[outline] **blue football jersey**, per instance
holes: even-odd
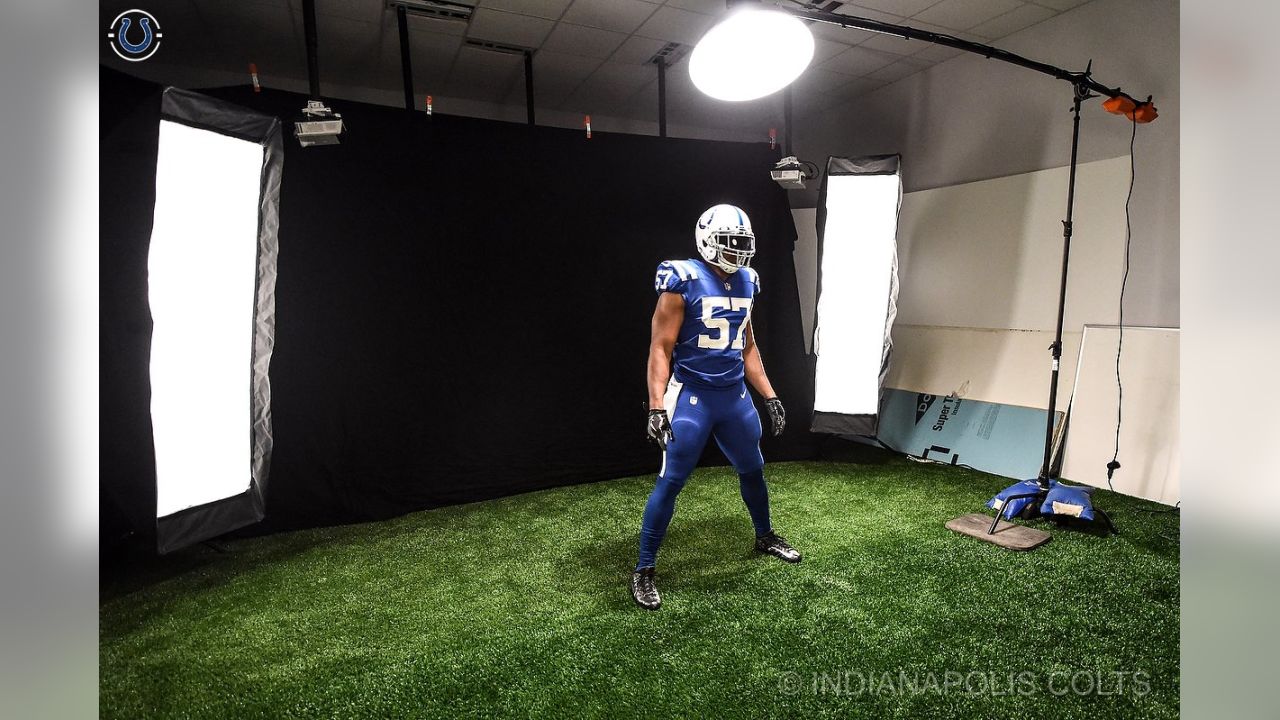
[[[745,331],[755,296],[760,290],[758,274],[752,268],[743,268],[723,280],[702,260],[665,260],[657,268],[655,288],[658,293],[669,292],[680,294],[684,300],[685,316],[674,347],[673,372],[678,382],[719,387],[734,385],[744,378],[743,350],[745,346]]]

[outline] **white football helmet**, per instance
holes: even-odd
[[[736,272],[739,268],[748,266],[755,253],[755,239],[748,216],[738,207],[727,204],[719,204],[708,209],[699,217],[695,230],[695,240],[697,248],[702,258],[729,273]]]

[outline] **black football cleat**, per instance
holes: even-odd
[[[788,563],[799,563],[802,558],[801,554],[787,543],[785,539],[771,531],[765,535],[757,537],[755,543],[755,550],[759,552],[774,556]]]
[[[661,599],[655,581],[655,570],[652,566],[633,572],[631,580],[631,592],[634,600],[642,607],[649,610],[658,610],[661,605]]]

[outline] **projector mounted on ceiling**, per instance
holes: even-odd
[[[302,116],[295,124],[295,135],[303,148],[315,145],[333,145],[339,143],[339,136],[344,129],[344,124],[340,115],[324,105],[322,101],[316,100],[309,100],[302,111]]]
[[[816,166],[807,161],[800,161],[794,156],[788,156],[780,160],[770,172],[772,180],[779,184],[783,189],[805,189],[805,179],[813,179],[818,175]]]
[[[345,128],[340,115],[325,105],[321,99],[320,79],[318,65],[318,27],[316,16],[315,0],[304,0],[303,4],[308,74],[310,97],[300,116],[295,122],[295,136],[303,148],[318,145],[334,145],[339,143],[339,136]]]

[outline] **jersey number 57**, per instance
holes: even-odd
[[[698,348],[721,350],[726,348],[743,349],[745,345],[744,330],[750,316],[751,298],[712,296],[702,297],[701,318],[708,330],[715,331],[715,335],[703,334],[698,335]],[[731,326],[730,317],[715,317],[714,313],[717,309],[735,311],[745,310],[741,324],[737,327],[730,345]]]

